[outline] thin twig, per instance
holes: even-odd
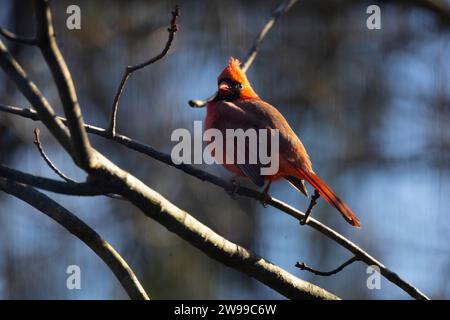
[[[42,193],[31,187],[4,178],[0,178],[0,189],[26,202],[48,216],[66,229],[76,237],[82,241],[100,257],[114,274],[128,294],[131,299],[144,300],[149,300],[149,298],[133,271],[127,263],[113,247],[97,233],[79,218],[58,203]]]
[[[34,144],[36,145],[39,152],[41,156],[50,168],[59,176],[66,181],[75,184],[79,184],[78,182],[72,179],[65,175],[62,171],[57,168],[46,154],[40,141],[39,136],[40,132],[39,128],[35,128],[34,132],[35,138]],[[122,200],[126,200],[121,196],[116,194],[108,193],[103,195],[115,199]]]
[[[300,222],[301,225],[305,225],[307,223],[310,216],[314,207],[317,203],[317,200],[320,196],[319,192],[315,189],[313,194],[311,197],[310,203],[305,213],[305,216]]]
[[[270,18],[263,27],[258,34],[255,39],[252,46],[249,50],[243,63],[242,64],[241,68],[245,73],[249,69],[256,57],[259,51],[261,45],[266,36],[273,26],[278,19],[280,17],[288,11],[298,0],[285,0],[280,3],[272,13]],[[195,108],[199,108],[203,107],[217,95],[215,94],[205,99],[195,99],[188,102],[191,107]]]
[[[171,156],[141,142],[132,139],[123,135],[109,136],[105,129],[85,124],[87,132],[101,136],[105,138],[116,142],[128,148],[147,155],[152,158],[183,171],[184,172],[203,181],[206,181],[224,189],[228,190],[233,187],[229,182],[214,175],[187,164],[176,164],[172,162]],[[425,294],[390,270],[380,262],[355,244],[337,232],[310,216],[306,224],[315,229],[351,252],[367,265],[375,265],[379,267],[382,275],[407,293],[412,297],[420,300],[429,298]],[[302,212],[275,198],[265,199],[263,193],[257,191],[240,185],[235,194],[259,201],[263,200],[267,200],[267,204],[284,212],[301,222],[306,215]],[[14,114],[37,121],[39,121],[39,115],[32,109],[27,109],[0,104],[0,111],[6,112]],[[57,118],[63,122],[67,121],[63,118]]]
[[[63,179],[68,182],[77,183],[76,181],[72,179],[67,176],[60,170],[56,167],[46,154],[40,141],[40,132],[39,128],[35,128],[34,133],[35,138],[34,143],[36,146],[41,156],[50,168],[59,176]]]
[[[0,34],[7,39],[13,42],[19,43],[27,45],[38,45],[38,40],[34,38],[27,38],[19,36],[14,33],[3,28],[0,28]]]
[[[291,9],[291,8],[298,0],[286,0],[281,3],[273,12],[271,17],[264,26],[261,30],[257,36],[244,61],[241,67],[242,71],[246,72],[252,64],[256,57],[259,51],[261,45],[266,36],[273,26],[278,19],[284,14]]]
[[[168,52],[172,44],[175,34],[178,30],[178,25],[176,24],[177,18],[180,14],[179,6],[177,4],[172,12],[172,18],[170,22],[170,26],[168,29],[169,35],[165,46],[161,53],[154,57],[140,64],[127,66],[125,70],[118,88],[115,95],[112,108],[108,130],[108,132],[111,136],[115,136],[116,132],[117,115],[120,99],[127,81],[133,72],[146,67],[150,65],[163,58]]]
[[[354,256],[335,269],[327,272],[316,270],[310,267],[303,262],[297,262],[295,266],[300,269],[305,270],[319,276],[330,276],[336,274],[341,271],[346,267],[355,262],[360,260],[358,257]]]

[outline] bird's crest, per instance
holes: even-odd
[[[240,66],[241,64],[239,60],[234,58],[235,57],[230,57],[228,66],[224,69],[220,75],[219,74],[218,80],[230,79],[237,82],[241,83],[243,87],[241,93],[242,97],[252,98],[253,97],[258,97],[251,87],[246,75],[242,70]]]
[[[244,72],[241,70],[240,65],[241,64],[239,60],[232,57],[229,59],[229,63],[228,65],[222,72],[219,76],[218,79],[223,79],[228,78],[232,80],[237,81],[243,84],[248,82],[248,80]]]

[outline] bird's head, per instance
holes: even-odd
[[[254,91],[251,86],[245,74],[241,69],[239,60],[231,57],[228,65],[221,73],[218,78],[218,92],[215,100],[219,100],[232,101],[239,99],[246,99],[257,98],[258,96]]]

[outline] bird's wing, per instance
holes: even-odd
[[[247,99],[234,102],[219,101],[215,107],[221,128],[239,128],[246,130],[250,128],[259,129],[279,129],[279,144],[280,156],[286,161],[292,164],[296,167],[300,165],[307,170],[312,170],[311,162],[307,153],[302,143],[290,126],[284,117],[275,107],[264,101],[259,99]]]
[[[246,164],[236,164],[241,170],[245,175],[247,177],[256,185],[260,187],[264,186],[265,181],[263,175],[261,175],[261,165],[257,164],[250,164],[244,163]]]

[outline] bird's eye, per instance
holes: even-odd
[[[238,90],[242,89],[242,84],[239,82],[233,82],[232,86],[233,86],[234,89],[238,89]]]

